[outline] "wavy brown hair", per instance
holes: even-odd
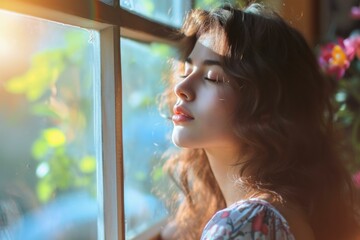
[[[217,43],[223,55],[222,66],[227,75],[236,80],[231,83],[239,92],[236,113],[236,122],[234,129],[242,146],[243,156],[235,167],[239,167],[239,177],[246,188],[249,196],[266,193],[271,195],[275,200],[296,202],[303,209],[315,234],[316,239],[352,239],[358,226],[356,200],[350,175],[343,165],[338,132],[333,121],[333,108],[330,100],[334,90],[330,81],[323,76],[318,66],[315,56],[301,34],[275,13],[258,4],[253,4],[242,10],[226,6],[209,12],[204,10],[194,10],[189,13],[181,30],[183,36],[181,54],[184,58],[189,54],[198,38],[203,34],[209,33],[218,38]],[[227,206],[209,164],[203,149],[184,149],[167,161],[165,167],[181,190],[180,205],[174,217],[177,227],[175,239],[199,239],[204,226],[214,213]],[[174,95],[171,85],[165,95],[170,107],[174,104]]]

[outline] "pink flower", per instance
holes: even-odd
[[[359,171],[353,175],[353,180],[356,187],[357,188],[359,188],[360,190],[360,171]]]
[[[346,51],[346,53],[349,57],[350,61],[354,58],[355,54],[357,58],[360,59],[360,34],[356,34],[354,35],[353,35],[344,40],[344,44]]]
[[[359,20],[360,18],[360,7],[355,6],[351,8],[351,12],[350,13],[351,18],[355,20]]]
[[[339,80],[340,78],[344,76],[345,72],[350,66],[350,62],[354,55],[354,51],[346,48],[343,39],[339,39],[337,43],[329,43],[322,47],[320,52],[319,63],[322,68],[326,74],[334,76]]]

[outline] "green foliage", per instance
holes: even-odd
[[[161,58],[162,59],[166,59],[173,55],[173,50],[168,45],[156,43],[152,43],[150,47],[151,47],[151,51],[154,56],[157,56]]]
[[[78,64],[85,59],[83,59],[83,52],[85,37],[85,35],[74,32],[70,32],[65,36],[67,44],[64,48],[61,48],[45,50],[34,55],[29,70],[24,74],[11,79],[5,83],[5,89],[10,92],[16,94],[24,94],[29,101],[35,101],[41,98],[58,80],[60,76],[70,64]]]
[[[218,7],[224,4],[231,4],[231,5],[240,7],[244,5],[246,1],[244,0],[220,0],[222,1],[216,0],[196,0],[195,3],[195,8],[207,9],[208,10],[213,8]]]
[[[159,167],[160,166],[155,166],[152,173],[152,179],[154,182],[158,182],[159,181],[163,178],[164,174],[161,166]]]
[[[96,158],[93,156],[84,156],[81,160],[79,164],[79,169],[84,173],[89,173],[89,174],[93,173],[96,169]]]
[[[60,121],[60,116],[56,110],[51,107],[52,106],[45,103],[35,103],[31,105],[30,111],[33,115],[41,117],[48,117],[54,119],[59,119]]]
[[[145,0],[145,1],[143,0],[141,5],[142,5],[146,13],[151,14],[154,12],[155,8],[155,4],[151,1]]]
[[[62,47],[51,48],[37,53],[33,56],[30,68],[24,74],[8,80],[5,84],[5,89],[11,93],[24,95],[29,102],[30,113],[41,120],[45,118],[50,125],[41,131],[37,139],[33,142],[31,151],[33,159],[37,161],[37,170],[38,181],[36,190],[39,201],[46,202],[58,194],[65,191],[71,191],[79,188],[86,189],[95,196],[96,192],[95,180],[96,162],[95,157],[85,151],[76,151],[77,142],[86,139],[86,115],[91,105],[87,101],[79,97],[73,84],[81,81],[90,82],[83,76],[79,75],[86,59],[86,47],[88,43],[88,34],[80,31],[70,31],[65,34],[65,43]],[[71,76],[71,81],[66,80]]]
[[[222,4],[218,2],[220,1],[212,0],[198,0],[196,1],[195,2],[195,8],[208,9],[209,9],[219,6],[219,4]]]
[[[39,99],[49,88],[52,85],[56,82],[60,75],[63,71],[65,66],[64,61],[64,55],[61,51],[57,50],[50,50],[37,54],[33,59],[31,68],[23,75],[12,79],[8,81],[5,85],[6,90],[12,93],[21,94],[25,94],[25,95],[29,101],[35,101]]]
[[[344,128],[347,139],[345,144],[351,146],[351,149],[349,149],[349,158],[354,160],[347,162],[349,168],[352,172],[360,169],[360,95],[359,91],[360,87],[360,65],[355,67],[355,62],[353,67],[352,65],[352,70],[356,69],[352,76],[341,80],[337,82],[338,86],[338,90],[335,99],[337,103],[338,107],[338,111],[336,113],[336,121]]]
[[[51,197],[57,193],[78,188],[87,188],[91,193],[95,194],[95,188],[90,186],[91,180],[96,169],[96,159],[92,156],[83,156],[79,161],[67,153],[67,143],[65,134],[60,129],[54,128],[49,128],[42,131],[41,135],[34,143],[32,149],[32,156],[40,163],[39,166],[45,167],[46,171],[38,174],[39,180],[37,190],[39,200],[44,202],[49,201]]]

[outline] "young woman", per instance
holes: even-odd
[[[299,240],[324,239],[356,239],[356,232],[359,228],[356,203],[351,180],[340,159],[341,153],[337,143],[330,100],[332,90],[330,84],[321,74],[312,51],[299,32],[285,23],[278,15],[258,4],[253,4],[242,11],[228,6],[211,11],[195,10],[189,14],[182,28],[183,39],[182,64],[174,71],[177,76],[171,90],[166,95],[169,104],[173,109],[172,120],[174,124],[172,136],[173,142],[183,150],[167,162],[166,167],[183,193],[174,219],[163,231],[163,239],[215,239],[295,239]]]

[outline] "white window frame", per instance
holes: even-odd
[[[125,37],[144,42],[159,42],[174,45],[176,40],[170,37],[176,29],[139,16],[119,7],[119,0],[114,0],[114,5],[110,6],[97,0],[0,0],[0,9],[28,15],[52,21],[100,31],[101,71],[101,108],[102,138],[102,163],[99,167],[100,180],[98,184],[100,200],[100,206],[104,211],[99,222],[105,224],[99,228],[98,238],[108,240],[125,240],[124,188],[122,129],[122,90],[120,44],[120,37]],[[135,239],[156,239],[163,224],[159,223],[152,228],[136,237]]]

